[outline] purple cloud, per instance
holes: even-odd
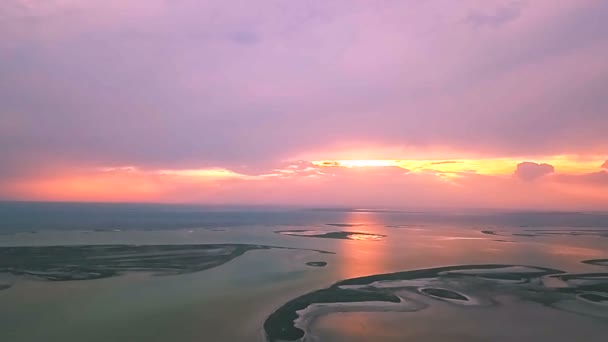
[[[476,26],[482,27],[485,26],[498,27],[516,19],[521,15],[522,8],[521,7],[521,3],[517,2],[513,2],[509,4],[495,9],[494,11],[489,13],[483,13],[479,11],[475,11],[471,13],[467,16],[467,21]]]
[[[545,163],[540,164],[532,162],[523,162],[518,164],[514,176],[524,181],[533,181],[539,178],[549,174],[554,173],[555,170],[553,166]]]
[[[223,2],[145,0],[89,2],[67,1],[28,2],[5,0],[0,2],[0,104],[0,178],[47,172],[56,164],[58,168],[123,165],[164,169],[222,167],[249,174],[265,173],[284,161],[304,153],[352,143],[377,146],[400,146],[421,150],[444,146],[457,153],[499,156],[526,156],[606,151],[607,120],[608,56],[608,1],[528,1],[524,7],[510,1],[483,2],[475,1],[442,2],[426,1],[416,5],[401,1],[293,1],[279,7],[274,1],[243,1],[237,6]]]

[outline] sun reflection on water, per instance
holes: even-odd
[[[356,227],[355,231],[365,234],[353,234],[349,235],[349,240],[344,240],[339,243],[339,250],[338,255],[343,259],[340,265],[339,272],[342,278],[348,278],[379,273],[383,272],[386,268],[388,258],[386,245],[388,237],[386,229],[375,213],[371,212],[352,212],[347,215],[345,223],[350,225]]]

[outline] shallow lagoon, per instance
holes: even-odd
[[[340,296],[330,292],[322,302],[296,312],[295,324],[308,340],[329,341],[454,341],[577,340],[604,341],[608,336],[608,306],[605,300],[608,271],[608,228],[599,217],[565,218],[525,216],[510,221],[499,215],[465,218],[460,214],[432,216],[375,212],[312,213],[308,225],[298,212],[292,225],[284,212],[280,222],[260,220],[259,212],[238,225],[220,225],[146,229],[117,225],[89,230],[84,222],[81,229],[26,229],[0,233],[0,337],[7,341],[249,341],[280,340],[270,332],[283,329],[270,319],[294,300],[337,284],[361,287],[350,290],[376,292],[371,298],[354,297],[340,304]],[[473,265],[529,266],[481,274]],[[79,253],[59,253],[43,246],[99,246],[95,248],[73,247]],[[381,275],[417,270],[416,277],[385,279]],[[428,274],[428,269],[456,265],[451,275]],[[377,293],[398,296],[400,302],[378,300]],[[349,279],[376,275],[367,283]],[[537,269],[555,270],[545,275]],[[100,252],[100,245],[106,246],[107,253]],[[16,246],[30,246],[15,252]],[[289,323],[289,316],[279,321]]]

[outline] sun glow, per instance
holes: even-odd
[[[160,170],[155,173],[160,175],[171,176],[196,177],[211,178],[241,178],[246,176],[226,169],[215,168],[213,169],[193,169],[171,170]]]
[[[398,160],[326,160],[324,161],[312,161],[313,165],[320,166],[334,166],[351,168],[356,167],[388,167],[390,166],[401,167]]]
[[[606,156],[597,156],[581,158],[576,156],[561,155],[557,156],[538,157],[534,158],[530,157],[506,158],[454,159],[357,159],[315,160],[311,163],[318,167],[342,167],[349,168],[372,167],[398,167],[413,172],[465,173],[470,172],[489,175],[508,175],[512,174],[517,165],[523,161],[533,161],[539,163],[546,163],[554,166],[556,171],[573,174],[591,172],[597,171],[602,162],[606,160]]]

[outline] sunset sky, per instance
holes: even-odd
[[[1,0],[0,5],[0,200],[160,202],[179,203],[372,207],[377,208],[486,208],[608,210],[608,0],[527,0],[515,1],[461,0],[366,0],[273,1],[131,0]]]

